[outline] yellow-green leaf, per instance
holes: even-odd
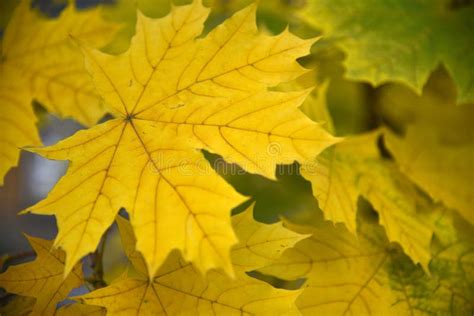
[[[402,85],[391,85],[380,89],[378,96],[378,108],[384,120],[388,122],[391,129],[384,130],[386,145],[404,174],[418,185],[436,201],[441,201],[447,206],[457,210],[465,219],[474,225],[474,216],[472,210],[472,206],[474,202],[474,194],[471,187],[474,182],[474,174],[471,169],[474,164],[474,128],[470,120],[474,115],[473,103],[462,106],[456,106],[456,96],[453,81],[443,69],[439,69],[430,78],[420,97]]]
[[[83,281],[82,269],[80,264],[76,265],[67,278],[63,278],[65,254],[60,250],[51,250],[52,242],[32,237],[27,237],[30,243],[36,253],[37,257],[34,261],[14,266],[9,267],[6,272],[0,275],[0,287],[4,288],[8,292],[36,298],[36,302],[33,307],[31,315],[53,315],[56,309],[56,304],[66,298],[71,290],[82,285]]]
[[[452,302],[451,307],[452,314],[458,315],[462,315],[465,311],[474,310],[474,232],[472,225],[463,220],[455,211],[446,210],[437,222],[435,235],[432,246],[433,258],[430,264],[430,270],[433,276],[438,280],[443,291],[447,292]]]
[[[229,213],[241,200],[240,196],[216,174],[196,149],[204,149],[221,154],[228,161],[238,163],[247,170],[273,177],[276,164],[297,160],[302,161],[313,157],[336,140],[297,110],[309,91],[285,92],[268,91],[268,87],[294,78],[306,71],[295,60],[307,53],[314,40],[301,40],[287,31],[275,37],[260,34],[255,25],[255,5],[238,12],[203,38],[199,37],[209,10],[197,0],[190,5],[174,7],[168,16],[160,19],[151,19],[139,14],[136,34],[128,51],[117,57],[84,47],[87,66],[106,104],[118,118],[77,134],[51,147],[33,150],[48,158],[70,160],[71,165],[66,174],[45,200],[28,209],[36,214],[55,214],[58,219],[59,234],[55,244],[67,251],[66,273],[84,255],[94,250],[102,234],[111,223],[120,207],[125,207],[130,214],[137,240],[137,248],[144,256],[150,275],[154,274],[172,250],[177,249],[201,271],[222,266],[230,275],[232,270],[228,253],[230,248],[236,241],[231,228]],[[81,206],[70,202],[81,200]]]
[[[338,223],[344,223],[350,232],[355,233],[356,229],[357,200],[360,195],[370,201],[380,216],[380,223],[385,227],[389,239],[400,243],[404,250],[415,262],[419,262],[426,268],[430,259],[430,244],[433,230],[428,217],[428,212],[423,207],[423,202],[416,198],[418,194],[417,189],[407,178],[398,171],[396,166],[391,162],[382,158],[376,145],[377,139],[381,134],[379,130],[368,134],[347,138],[342,142],[330,148],[317,158],[315,162],[303,166],[303,176],[312,182],[313,192],[326,218]]]
[[[286,279],[308,278],[303,292],[297,301],[297,305],[303,315],[344,315],[348,314],[359,315],[390,315],[390,303],[397,301],[387,286],[389,277],[383,270],[389,256],[383,248],[362,241],[349,233],[343,225],[327,223],[314,230],[313,236],[298,243],[295,248],[285,251],[279,262],[261,271]]]
[[[464,218],[474,225],[474,213],[472,209],[474,202],[474,194],[472,187],[474,180],[473,168],[474,164],[474,142],[461,144],[451,143],[440,135],[436,135],[432,126],[409,126],[404,137],[399,137],[387,131],[386,135],[388,148],[392,152],[400,167],[401,171],[430,194],[436,200],[442,201],[448,206],[457,209]]]
[[[366,220],[359,226],[358,239],[339,224],[324,223],[313,229],[313,236],[300,242],[293,248],[287,250],[277,263],[263,269],[261,271],[286,279],[308,278],[303,292],[295,302],[303,315],[463,315],[471,313],[474,307],[473,303],[472,245],[466,248],[466,241],[462,242],[464,248],[453,256],[453,261],[447,264],[435,259],[430,264],[431,278],[420,267],[415,265],[398,247],[388,242],[381,227]],[[446,283],[447,280],[454,280],[453,276],[457,277],[457,283]]]

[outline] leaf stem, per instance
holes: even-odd
[[[101,288],[107,286],[107,285],[104,279],[104,270],[103,259],[106,246],[107,239],[109,230],[107,230],[104,235],[100,244],[95,252],[91,254],[90,258],[91,260],[91,267],[93,271],[91,277],[86,279],[95,289]]]

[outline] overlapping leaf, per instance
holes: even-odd
[[[474,225],[474,215],[472,211],[472,206],[474,202],[474,192],[472,188],[474,181],[474,175],[471,170],[474,165],[474,148],[472,142],[459,143],[441,135],[437,135],[433,126],[413,125],[408,128],[403,138],[398,136],[393,133],[387,132],[387,142],[388,146],[400,165],[401,170],[422,187],[436,200],[442,201],[447,205],[456,209],[467,220]]]
[[[253,215],[253,206],[251,206],[242,213],[232,217],[232,224],[237,235],[239,242],[233,246],[231,253],[232,263],[236,271],[241,274],[276,262],[284,250],[291,247],[306,236],[292,231],[283,227],[282,223],[278,223],[269,225],[260,223],[254,220]],[[147,275],[147,267],[142,256],[136,249],[136,239],[132,227],[129,222],[118,216],[117,220],[124,250],[133,266],[139,273],[146,277]]]
[[[177,252],[172,253],[164,265],[150,282],[142,256],[133,249],[134,240],[132,228],[128,222],[121,218],[117,219],[123,240],[124,248],[128,256],[141,276],[140,278],[129,278],[116,282],[110,286],[90,293],[79,298],[82,302],[106,307],[109,315],[145,314],[162,315],[193,314],[205,315],[218,314],[250,314],[269,315],[282,314],[289,315],[297,313],[294,305],[294,301],[299,292],[275,289],[263,282],[247,276],[245,272],[259,267],[263,264],[275,263],[281,252],[303,238],[303,235],[297,234],[283,228],[281,224],[267,225],[254,222],[251,208],[233,218],[233,223],[240,242],[232,251],[232,257],[236,265],[236,279],[230,279],[221,272],[215,271],[209,272],[205,278],[188,263],[184,262]],[[275,248],[275,242],[280,245]]]
[[[467,310],[474,311],[474,238],[472,225],[461,219],[455,212],[445,211],[437,222],[435,235],[432,248],[433,258],[430,264],[430,270],[435,279],[438,281],[443,292],[450,298],[451,304],[450,309],[452,314],[461,315]]]
[[[334,123],[327,106],[327,93],[329,86],[330,82],[329,81],[322,83],[320,87],[311,94],[305,101],[301,107],[301,110],[313,120],[321,124],[331,133],[335,133]]]
[[[436,199],[445,202],[447,205],[457,209],[469,221],[474,225],[474,215],[471,209],[474,202],[474,196],[472,188],[474,181],[474,175],[471,170],[474,165],[474,143],[461,145],[458,145],[454,148],[448,144],[444,144],[434,135],[432,127],[427,127],[424,131],[422,126],[409,128],[405,138],[399,138],[393,134],[388,133],[387,142],[390,149],[401,166],[403,172],[421,186]]]
[[[24,296],[16,296],[10,299],[6,305],[0,306],[0,314],[3,316],[26,316],[31,314],[33,306],[34,306],[36,299],[32,297]]]
[[[4,33],[0,61],[0,100],[2,109],[0,113],[0,128],[5,131],[1,137],[1,156],[0,173],[1,183],[6,172],[17,163],[20,147],[40,144],[35,125],[36,119],[33,112],[31,102],[33,98],[40,102],[50,112],[63,117],[71,117],[86,125],[91,125],[104,115],[105,111],[91,80],[84,66],[83,58],[79,50],[70,39],[71,36],[85,41],[94,47],[101,47],[109,42],[118,28],[118,25],[103,21],[99,8],[78,12],[71,3],[58,18],[50,20],[40,16],[37,12],[30,8],[31,0],[22,0],[16,9]]]
[[[314,163],[303,166],[303,176],[312,182],[314,194],[327,219],[345,224],[350,232],[356,233],[357,200],[360,195],[369,200],[380,215],[381,224],[385,227],[389,239],[400,243],[406,253],[412,257],[415,262],[420,262],[426,268],[430,259],[430,245],[433,229],[430,225],[429,214],[424,207],[423,201],[416,198],[418,194],[416,187],[404,176],[397,169],[393,163],[382,158],[376,145],[377,138],[382,134],[378,131],[372,133],[350,138],[330,148],[318,157]]]
[[[193,12],[188,18],[183,10],[175,9],[164,19],[152,20],[139,15],[137,25],[137,33],[128,52],[117,57],[86,49],[86,60],[99,90],[107,102],[119,115],[137,120],[148,120],[154,122],[157,128],[169,128],[178,134],[192,139],[196,146],[218,153],[231,162],[236,162],[247,170],[273,178],[276,164],[314,157],[324,147],[334,142],[317,126],[295,109],[301,104],[309,91],[287,93],[269,92],[266,88],[297,77],[305,72],[295,59],[306,54],[314,40],[302,40],[286,31],[274,37],[259,33],[255,24],[255,5],[242,10],[203,39],[194,40],[201,32],[209,10],[195,4]],[[281,150],[273,156],[266,153],[268,145],[277,142]],[[250,147],[243,137],[255,145]]]
[[[449,93],[452,83],[438,71],[430,80],[425,88],[422,96],[417,96],[402,86],[392,86],[381,90],[380,97],[380,108],[384,116],[394,127],[397,133],[392,130],[386,130],[385,135],[387,146],[397,162],[402,172],[430,195],[435,201],[441,201],[449,207],[458,210],[461,215],[472,224],[474,224],[474,215],[472,208],[474,197],[472,186],[474,182],[474,129],[470,120],[474,115],[472,104],[456,107],[456,97]],[[439,85],[446,87],[442,92],[438,92]]]
[[[137,248],[144,256],[151,276],[174,248],[181,250],[186,260],[192,261],[200,271],[222,266],[230,275],[232,269],[227,252],[236,241],[230,225],[229,211],[242,199],[211,168],[196,149],[204,149],[221,154],[228,161],[237,163],[249,171],[272,177],[277,163],[311,158],[336,141],[319,126],[308,119],[297,108],[309,91],[271,92],[268,87],[296,77],[305,71],[295,59],[307,53],[314,40],[301,40],[286,31],[275,37],[260,34],[255,25],[255,5],[240,11],[206,36],[197,40],[209,11],[196,0],[191,5],[174,7],[169,15],[161,19],[149,19],[139,13],[136,34],[128,51],[117,57],[84,47],[87,66],[105,102],[118,118],[77,134],[51,147],[33,150],[48,158],[70,160],[72,166],[46,199],[27,210],[39,214],[55,214],[58,220],[59,234],[55,244],[67,252],[66,273],[84,255],[93,250],[121,206],[131,214],[131,222],[137,237]]]
[[[254,220],[252,209],[248,209],[244,213],[234,216],[232,219],[233,226],[236,232],[239,242],[232,250],[231,255],[233,266],[238,271],[251,271],[270,264],[277,260],[285,249],[293,247],[294,244],[306,236],[294,232],[283,227],[281,223],[266,225],[260,223]]]
[[[472,258],[473,250],[469,240],[456,240],[459,247],[456,251],[449,250],[453,244],[440,252],[451,252],[453,261],[447,263],[435,258],[430,264],[431,278],[396,247],[388,242],[381,227],[369,222],[362,223],[357,239],[342,226],[325,223],[313,229],[313,236],[298,243],[294,249],[288,249],[281,258],[279,262],[261,270],[286,279],[308,278],[305,289],[297,300],[297,305],[304,316],[318,314],[335,315],[462,315],[471,313],[474,307],[472,303],[474,298],[472,288],[473,281]],[[444,283],[448,280],[454,280],[454,275],[463,280],[458,283]]]
[[[0,64],[1,69],[0,84],[0,98],[1,102],[0,121],[0,125],[3,131],[0,136],[0,185],[3,185],[4,177],[10,168],[17,165],[20,153],[19,147],[29,145],[40,145],[41,143],[35,124],[36,118],[31,103],[31,96],[28,91],[24,91],[19,84],[25,80],[14,71],[5,69]]]
[[[58,309],[55,315],[60,316],[105,316],[107,311],[103,308],[99,306],[86,305],[82,304],[74,303],[75,304],[70,304],[62,307]]]
[[[32,237],[27,237],[37,256],[34,261],[27,263],[10,267],[6,272],[0,275],[0,287],[4,288],[8,292],[36,298],[36,302],[32,309],[31,315],[51,315],[55,312],[57,303],[65,299],[69,294],[71,290],[83,284],[82,268],[80,264],[76,265],[66,279],[64,279],[64,268],[65,254],[60,250],[51,250],[52,242]]]
[[[73,160],[66,175],[62,178],[47,198],[29,209],[40,214],[55,214],[58,220],[59,232],[54,244],[67,251],[66,271],[85,254],[94,251],[103,233],[112,223],[119,209],[124,206],[130,212],[136,228],[139,248],[145,255],[151,270],[158,268],[171,250],[177,248],[184,250],[187,258],[193,259],[200,268],[222,266],[229,269],[228,248],[236,241],[230,225],[229,211],[243,199],[211,169],[200,153],[191,151],[163,133],[157,136],[153,127],[148,122],[124,123],[120,120],[113,120],[88,130],[82,131],[52,147],[38,150],[45,156]]]
[[[462,2],[442,0],[425,1],[421,0],[383,1],[360,1],[356,4],[349,0],[315,0],[309,2],[303,17],[316,27],[321,28],[336,43],[342,47],[347,56],[345,63],[348,77],[357,80],[368,81],[376,85],[389,81],[404,82],[420,92],[430,73],[442,62],[447,67],[457,85],[460,102],[474,101],[474,58],[472,54],[474,43],[471,35],[474,29],[473,15],[474,11],[472,4]]]

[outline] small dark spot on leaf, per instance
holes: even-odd
[[[169,108],[172,109],[177,109],[182,107],[186,104],[182,103],[181,103],[174,105],[170,105]]]

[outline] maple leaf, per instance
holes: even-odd
[[[0,100],[1,104],[0,119],[0,126],[3,131],[0,135],[0,186],[3,185],[4,177],[10,168],[17,165],[20,154],[18,147],[29,145],[40,145],[41,143],[35,124],[36,118],[31,103],[31,97],[28,91],[24,91],[18,87],[18,83],[25,80],[16,72],[12,71],[3,71],[0,68]]]
[[[387,121],[391,122],[395,131],[388,129],[384,130],[387,148],[394,157],[402,173],[418,185],[436,201],[440,201],[449,207],[457,210],[465,219],[474,225],[474,214],[472,210],[474,199],[472,188],[474,181],[474,174],[471,169],[474,164],[474,129],[470,120],[474,115],[474,108],[471,103],[464,106],[456,106],[456,95],[447,93],[451,84],[450,79],[438,72],[431,77],[425,88],[422,96],[418,96],[404,87],[395,85],[381,89],[379,102],[381,110]],[[437,92],[439,83],[446,87],[442,93]],[[390,109],[398,108],[396,112]]]
[[[474,176],[472,173],[472,167],[474,164],[474,143],[468,144],[458,145],[454,148],[448,144],[443,144],[434,134],[432,126],[413,126],[408,129],[404,138],[400,138],[387,130],[387,145],[390,150],[399,164],[402,171],[406,175],[430,194],[434,199],[443,201],[447,205],[456,209],[468,220],[474,225],[474,215],[472,211],[472,206],[474,202],[474,197],[471,186],[474,180]],[[443,157],[441,160],[434,157]]]
[[[253,204],[243,212],[232,217],[232,224],[237,235],[239,242],[232,247],[231,256],[232,263],[235,269],[240,273],[253,270],[270,264],[279,258],[284,249],[292,247],[297,242],[307,236],[292,231],[283,227],[283,223],[278,223],[269,225],[265,225],[254,220],[253,215]],[[147,275],[147,267],[144,261],[141,253],[135,249],[136,239],[132,227],[129,222],[118,216],[117,220],[124,250],[136,270],[143,275]]]
[[[200,315],[214,314],[230,314],[234,313],[272,315],[284,313],[290,315],[297,312],[294,306],[294,301],[299,292],[276,289],[265,283],[247,276],[244,272],[275,262],[283,250],[290,247],[305,236],[290,231],[282,227],[282,224],[265,225],[257,222],[252,218],[252,206],[242,214],[234,216],[232,220],[240,243],[232,249],[232,257],[236,262],[236,279],[230,279],[220,271],[210,271],[205,278],[188,263],[184,262],[177,252],[173,252],[155,276],[150,280],[142,257],[133,247],[135,242],[131,225],[121,217],[117,219],[125,251],[141,277],[129,278],[118,281],[107,287],[77,298],[80,302],[107,307],[107,315],[117,315],[131,313],[161,315],[196,313]]]
[[[465,310],[469,309],[474,310],[474,236],[472,226],[465,221],[454,211],[445,210],[436,223],[436,229],[432,247],[433,258],[430,264],[430,270],[433,276],[438,280],[443,291],[447,293],[451,299],[452,314],[463,314]]]
[[[168,16],[160,19],[150,19],[138,13],[137,32],[128,51],[117,57],[84,47],[87,66],[106,104],[118,118],[77,134],[53,146],[31,150],[51,159],[71,160],[71,167],[46,199],[27,210],[37,214],[55,214],[58,220],[59,232],[55,244],[67,252],[66,275],[77,260],[93,250],[121,207],[125,207],[130,214],[137,241],[137,249],[144,255],[150,275],[154,275],[172,249],[181,249],[185,259],[203,271],[220,266],[232,275],[228,251],[236,241],[230,225],[229,211],[243,199],[216,174],[196,149],[204,149],[221,154],[228,162],[236,162],[249,171],[273,177],[276,164],[311,158],[336,140],[296,109],[310,91],[284,92],[269,91],[268,87],[296,77],[306,71],[294,60],[307,53],[314,40],[302,40],[286,31],[275,37],[259,34],[255,24],[255,6],[251,6],[237,13],[203,38],[198,38],[209,11],[197,0],[190,5],[174,7]],[[81,206],[71,202],[81,200]]]
[[[307,98],[301,107],[301,110],[310,118],[314,121],[319,123],[326,128],[327,131],[333,134],[335,133],[335,129],[333,120],[331,116],[327,107],[327,93],[329,86],[330,82],[328,81],[322,83],[321,86],[314,90],[312,94]]]
[[[365,219],[359,224],[358,239],[340,224],[334,225],[328,222],[312,227],[313,236],[300,242],[293,248],[287,249],[278,262],[260,271],[290,280],[306,277],[307,281],[303,292],[295,302],[303,315],[323,314],[328,315],[423,315],[434,314],[438,315],[467,314],[472,310],[473,294],[472,287],[473,281],[472,258],[473,250],[469,240],[464,240],[453,256],[453,260],[450,265],[434,260],[430,264],[431,278],[420,267],[415,265],[398,247],[388,242],[382,228],[370,220]],[[458,278],[465,278],[463,282],[456,284],[445,284],[442,279],[452,279],[452,274],[457,274]],[[470,283],[470,288],[463,286]]]
[[[449,1],[441,0],[434,1],[406,0],[390,2],[384,1],[361,1],[355,5],[351,0],[316,0],[309,2],[302,15],[304,20],[316,27],[320,28],[342,48],[347,55],[345,62],[348,79],[368,81],[376,85],[389,81],[405,82],[419,93],[431,72],[441,63],[447,67],[457,85],[460,102],[474,101],[473,73],[474,61],[471,51],[474,47],[474,42],[470,36],[474,27],[474,6],[466,5],[455,8]]]
[[[71,290],[83,284],[83,278],[81,264],[76,265],[70,275],[65,280],[63,277],[65,254],[60,250],[51,250],[52,244],[50,241],[26,236],[37,255],[35,260],[27,263],[9,267],[6,272],[0,274],[0,287],[4,288],[8,292],[36,298],[36,302],[32,309],[32,315],[50,315],[54,314],[57,303],[65,299]]]
[[[360,195],[367,199],[373,206],[380,216],[380,223],[385,227],[389,240],[399,242],[403,249],[416,262],[420,262],[426,269],[430,258],[430,244],[433,232],[426,208],[426,201],[420,198],[416,187],[401,173],[393,162],[383,159],[380,155],[376,143],[382,131],[376,131],[368,134],[346,138],[343,142],[335,145],[316,158],[316,162],[302,166],[302,175],[312,183],[313,192],[326,218],[337,223],[341,222],[345,224],[350,232],[356,233],[357,201]]]
[[[9,169],[17,164],[20,148],[29,145],[41,145],[35,125],[36,119],[31,105],[32,99],[39,101],[48,111],[62,117],[71,117],[86,125],[91,125],[97,122],[105,113],[99,97],[85,68],[81,52],[70,39],[70,35],[80,39],[95,47],[104,46],[118,29],[118,25],[103,21],[99,8],[77,12],[72,4],[67,7],[57,19],[50,20],[42,17],[30,7],[30,0],[22,0],[16,9],[4,33],[0,61],[0,102],[2,109],[0,113],[0,128],[5,131],[0,137],[1,146],[0,157],[0,185],[2,185],[4,176]]]
[[[305,235],[299,234],[283,227],[283,223],[278,223],[269,225],[265,225],[254,220],[253,215],[253,205],[249,209],[238,215],[233,216],[232,220],[233,226],[240,242],[232,248],[231,257],[235,269],[239,271],[251,271],[270,264],[277,260],[285,249],[293,247],[296,242],[306,237]]]
[[[86,305],[77,303],[73,303],[75,304],[70,304],[62,307],[58,309],[55,315],[60,316],[105,316],[107,311],[103,308],[99,306]]]
[[[0,306],[0,314],[3,316],[22,316],[31,315],[32,309],[35,304],[36,299],[32,297],[24,296],[16,296],[10,299],[6,305]]]

